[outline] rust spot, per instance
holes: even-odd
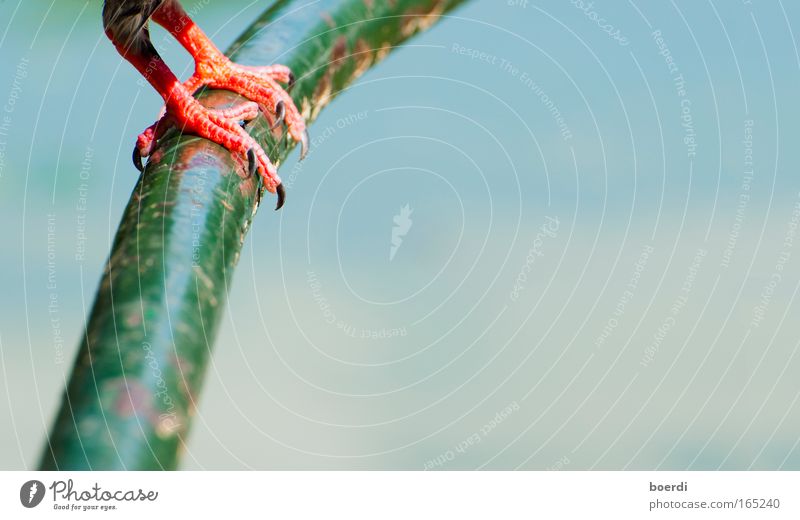
[[[329,103],[332,90],[332,75],[330,67],[320,79],[313,94],[313,98],[315,101],[311,107],[309,116],[313,119],[315,119],[322,108]]]
[[[311,102],[309,98],[304,97],[301,102],[300,112],[305,119],[309,119],[311,114],[312,108]]]
[[[194,369],[194,363],[183,357],[173,353],[172,358],[172,364],[177,368],[179,372],[184,378],[189,377],[192,373]]]
[[[164,156],[164,152],[159,149],[156,149],[150,156],[150,161],[160,162],[163,158]]]
[[[332,69],[336,70],[340,67],[347,54],[347,40],[345,36],[339,36],[334,44],[330,55],[329,70]]]
[[[139,325],[143,322],[140,312],[131,312],[127,317],[125,321],[127,327],[134,327]]]
[[[153,395],[153,389],[149,388],[139,381],[134,379],[125,380],[121,377],[104,383],[101,394],[105,403],[105,407],[115,414],[124,419],[134,418],[148,424],[159,437],[166,437],[180,434],[188,424],[185,414],[171,399],[163,397],[160,389]],[[156,402],[169,403],[165,410],[160,410],[155,407]]]
[[[329,12],[325,12],[321,14],[321,16],[324,22],[331,28],[335,28],[335,22],[331,16]]]
[[[218,160],[209,153],[197,153],[196,151],[188,149],[183,149],[181,155],[180,160],[176,162],[176,166],[181,165],[183,170],[203,170],[218,168]]]
[[[423,7],[412,7],[404,13],[403,21],[401,23],[401,35],[408,37],[419,31],[427,29],[435,23],[443,13],[445,9],[445,0],[437,0],[428,11]]]
[[[382,61],[386,56],[388,56],[392,49],[392,46],[390,42],[385,42],[377,51],[375,57],[376,62]]]
[[[135,416],[141,418],[149,419],[152,415],[153,411],[152,404],[152,395],[145,386],[136,380],[119,378],[104,385],[112,394],[116,394],[113,405],[113,409],[115,413],[124,418]]]
[[[253,176],[248,177],[240,175],[241,180],[238,184],[238,188],[240,193],[246,198],[253,195],[252,194],[256,191],[258,178],[259,180],[258,174],[254,174]],[[229,196],[221,190],[218,190],[217,193],[219,197],[223,197],[227,198]]]
[[[355,63],[355,68],[353,74],[353,78],[356,78],[363,74],[370,66],[372,62],[372,49],[366,41],[362,39],[356,40],[353,56]]]
[[[229,211],[233,211],[234,209],[234,208],[230,203],[223,199],[219,202]]]
[[[333,45],[329,57],[328,65],[323,75],[319,80],[312,96],[313,103],[310,103],[311,107],[306,107],[307,100],[303,100],[303,113],[306,118],[316,118],[320,111],[329,103],[332,93],[333,78],[335,73],[343,64],[347,56],[347,40],[345,36],[339,36]]]

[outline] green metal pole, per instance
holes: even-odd
[[[198,399],[228,288],[247,231],[258,206],[261,189],[259,176],[242,179],[241,168],[226,150],[208,140],[176,133],[166,137],[151,157],[132,194],[121,221],[61,407],[48,438],[40,466],[44,470],[175,469]],[[268,64],[277,60],[290,66],[298,79],[291,94],[310,124],[335,95],[397,45],[419,31],[427,28],[463,0],[321,0],[288,0],[276,2],[236,41],[228,55],[243,64]],[[263,115],[247,126],[278,165],[294,147],[277,130],[272,134]],[[244,100],[227,91],[210,91],[199,96],[208,107],[225,107]]]

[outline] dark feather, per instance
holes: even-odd
[[[103,22],[105,30],[116,44],[132,52],[141,52],[146,48],[151,46],[147,26],[147,22],[152,15],[164,2],[173,0],[105,0],[103,11]]]

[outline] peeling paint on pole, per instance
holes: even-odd
[[[109,257],[62,406],[48,437],[40,468],[50,470],[175,469],[197,402],[233,271],[262,192],[258,177],[244,178],[241,164],[220,146],[205,140],[171,131],[154,151],[127,205]],[[229,56],[244,64],[267,64],[279,60],[291,67],[298,79],[292,94],[309,124],[340,90],[386,55],[389,49],[429,26],[462,0],[398,0],[386,3],[357,0],[323,0],[298,11],[304,0],[286,0],[275,3],[236,41]],[[278,166],[294,146],[277,130],[269,132],[269,123],[262,114],[247,129],[262,143]],[[219,108],[243,102],[243,98],[226,91],[208,91],[199,96],[204,104]],[[287,55],[277,56],[283,49],[291,49]]]

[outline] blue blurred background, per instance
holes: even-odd
[[[183,461],[186,469],[800,469],[798,322],[800,187],[800,58],[794,34],[800,31],[800,6],[792,2],[677,1],[657,2],[474,0],[387,58],[339,97],[311,128],[313,151],[301,165],[295,156],[280,169],[290,194],[284,210],[258,214],[242,255]],[[4,227],[0,287],[0,469],[34,468],[60,398],[121,212],[137,178],[129,157],[136,134],[155,119],[161,100],[118,55],[101,31],[101,0],[0,1],[0,217]],[[224,49],[269,2],[183,0],[201,25]],[[157,27],[152,38],[181,78],[192,72],[190,58]]]

